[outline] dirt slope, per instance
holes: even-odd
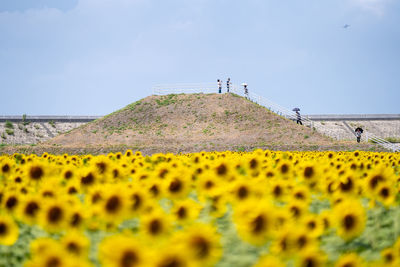
[[[302,146],[317,145],[332,145],[332,140],[304,126],[297,125],[292,121],[285,119],[270,112],[266,109],[241,97],[231,94],[182,94],[180,95],[156,96],[149,96],[107,116],[54,138],[47,142],[48,145],[69,147],[125,145],[131,147],[181,147],[185,150],[189,147],[197,148],[208,147],[232,146],[232,149],[243,146],[290,145]]]

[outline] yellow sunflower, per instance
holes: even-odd
[[[191,199],[187,199],[185,200],[181,200],[174,203],[174,205],[171,210],[171,213],[175,219],[175,221],[179,224],[186,224],[189,222],[196,220],[199,215],[201,209],[202,209],[201,205],[196,202],[195,200]]]
[[[355,200],[347,200],[340,203],[334,207],[334,219],[336,224],[337,230],[338,235],[345,240],[350,240],[360,235],[364,231],[366,219],[365,211],[359,201]]]
[[[90,243],[90,242],[87,237],[83,235],[83,234],[76,231],[69,231],[60,241],[66,252],[73,255],[74,256],[79,257],[86,258],[88,254]]]
[[[3,245],[9,246],[14,244],[17,240],[19,235],[19,228],[11,217],[3,215],[0,215],[0,244]]]
[[[365,266],[365,265],[360,257],[355,253],[351,253],[343,255],[337,260],[337,262],[335,263],[335,267],[360,267]]]
[[[182,251],[185,251],[190,259],[200,264],[198,266],[213,266],[219,260],[222,255],[222,247],[220,243],[220,236],[212,226],[204,224],[195,224],[189,228],[185,229],[180,234],[178,238],[176,239],[177,245],[182,247]]]
[[[256,264],[252,267],[284,267],[287,265],[278,258],[278,257],[270,255],[266,255],[261,257],[260,258]]]
[[[138,267],[142,266],[145,267],[149,266],[149,262],[148,264],[149,257],[146,252],[146,248],[141,244],[139,243],[137,239],[131,236],[125,234],[123,235],[121,234],[108,237],[101,242],[99,246],[99,258],[103,266],[116,267],[124,266],[125,267]]]
[[[303,251],[297,260],[297,266],[300,267],[307,267],[311,266],[316,267],[321,267],[326,266],[326,255],[321,252],[317,250],[312,249],[307,251]]]
[[[274,209],[269,203],[265,201],[261,202],[257,200],[250,200],[236,208],[234,215],[234,221],[240,237],[244,240],[254,245],[262,245],[266,243],[271,237],[274,231],[275,221]]]
[[[43,207],[39,213],[39,221],[40,225],[48,231],[53,232],[62,231],[67,224],[67,221],[70,209],[67,204],[63,199],[57,200],[50,199],[43,203]]]

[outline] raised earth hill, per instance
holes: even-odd
[[[260,148],[282,150],[340,150],[357,149],[352,142],[338,142],[317,132],[309,127],[298,125],[292,121],[279,116],[271,112],[267,109],[235,94],[173,94],[162,96],[150,96],[129,105],[113,113],[53,138],[48,141],[43,145],[56,149],[60,147],[69,152],[75,148],[85,148],[78,151],[83,153],[92,152],[98,153],[107,152],[103,148],[112,148],[119,150],[126,148],[142,151],[147,154],[161,152],[192,152],[206,150],[247,150],[255,148]],[[373,145],[364,145],[363,149],[369,148]]]

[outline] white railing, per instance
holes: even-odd
[[[157,85],[152,88],[154,94],[159,95],[173,94],[188,93],[218,93],[218,87],[217,83],[191,83],[185,84],[181,83],[179,84]],[[249,92],[245,95],[243,87],[231,83],[229,91],[238,95],[243,96],[251,101],[263,106],[272,112],[291,120],[297,121],[297,114],[293,111],[277,104],[272,102],[266,98],[253,92]],[[387,149],[391,150],[395,152],[400,150],[400,145],[391,143],[386,140],[376,136],[370,133],[366,132],[366,139],[367,143],[370,140],[375,143]],[[300,117],[303,124],[313,129],[314,122],[306,117]],[[226,84],[223,84],[223,91],[226,91]]]
[[[387,149],[391,150],[395,152],[400,152],[400,145],[392,143],[386,140],[376,136],[368,132],[365,133],[366,137],[366,142],[372,141],[374,143],[378,144]]]
[[[217,83],[181,83],[177,84],[157,85],[152,88],[153,92],[153,94],[160,95],[172,94],[189,93],[218,93]]]
[[[256,103],[265,107],[272,112],[273,112],[281,116],[294,121],[297,121],[297,114],[293,111],[283,107],[273,102],[262,96],[252,92],[249,92],[247,96],[244,94],[244,90],[242,89],[238,86],[233,84],[231,92],[245,97],[251,101]],[[301,119],[302,123],[307,126],[311,128],[313,128],[313,121],[309,119],[306,117],[302,116]]]

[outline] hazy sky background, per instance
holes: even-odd
[[[0,115],[104,115],[151,94],[152,85],[163,83],[194,82],[214,82],[218,78],[225,80],[229,76],[235,84],[247,82],[250,89],[287,108],[300,107],[303,114],[388,113],[400,113],[400,1],[392,0],[150,0],[0,0],[0,89],[1,94]],[[346,24],[352,25],[346,29],[342,26]]]

